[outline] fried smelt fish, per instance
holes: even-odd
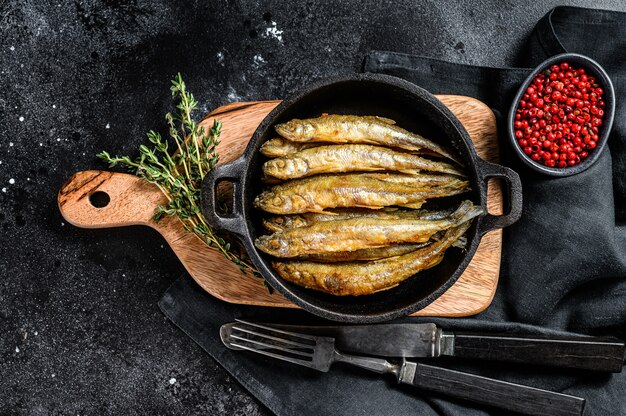
[[[263,236],[256,239],[255,246],[262,251],[275,257],[290,258],[307,255],[360,250],[368,248],[378,248],[400,243],[425,243],[436,233],[461,224],[468,221],[482,213],[482,208],[474,206],[470,201],[464,201],[455,212],[448,217],[440,220],[398,219],[358,218],[316,223],[308,227],[292,228],[281,232]]]
[[[322,263],[307,261],[272,262],[272,266],[283,279],[304,287],[338,296],[354,295],[353,296],[370,294],[395,287],[401,282],[421,271],[435,266],[441,262],[447,249],[469,228],[471,222],[466,222],[460,226],[449,229],[441,240],[425,247],[407,254],[368,262]]]
[[[347,252],[337,252],[306,256],[298,258],[319,262],[330,263],[336,262],[376,260],[406,254],[425,247],[435,241],[439,241],[443,237],[445,232],[441,232],[434,235],[431,240],[425,243],[412,243],[401,244],[385,247],[364,249]],[[466,236],[462,236],[451,245],[464,250],[467,244]]]
[[[317,118],[303,119],[295,119],[276,125],[276,132],[286,139],[297,142],[325,142],[359,144],[373,144],[400,148],[412,151],[428,150],[460,163],[459,159],[450,150],[419,135],[408,131],[390,122],[391,120],[373,116],[335,115],[323,115]]]
[[[414,174],[420,171],[427,171],[445,173],[464,176],[462,171],[448,163],[430,160],[419,156],[401,152],[379,146],[352,144],[336,145],[322,146],[303,150],[294,154],[269,160],[263,164],[263,171],[265,175],[284,180],[304,177],[322,173],[336,173],[362,171],[396,171]]]
[[[419,174],[415,175],[366,173],[364,174],[352,174],[318,175],[308,178],[298,179],[274,186],[258,195],[254,201],[255,207],[274,214],[295,214],[307,212],[321,212],[328,208],[357,207],[377,209],[387,206],[411,204],[411,208],[416,208],[428,199],[459,194],[469,190],[469,182],[456,176],[444,174],[437,175]]]
[[[374,248],[370,248],[344,252],[336,252],[305,256],[304,259],[313,261],[329,263],[337,262],[356,261],[375,260],[402,255],[423,248],[431,243],[430,241],[425,243],[401,244],[386,247]]]
[[[340,220],[352,218],[406,219],[413,219],[436,220],[445,218],[452,214],[453,210],[439,210],[435,211],[423,210],[392,210],[394,211],[380,210],[360,209],[345,209],[333,211],[329,211],[326,213],[305,213],[293,215],[284,215],[274,216],[263,220],[263,224],[266,229],[272,232],[279,232],[289,228],[305,227],[319,222]]]
[[[291,155],[307,149],[321,146],[325,143],[304,143],[294,142],[283,138],[277,137],[264,142],[260,149],[260,151],[264,156],[272,158],[279,157],[283,157]]]

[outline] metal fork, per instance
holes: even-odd
[[[334,362],[343,362],[381,374],[392,374],[398,382],[411,385],[425,390],[528,415],[551,416],[560,416],[581,415],[585,404],[585,399],[577,397],[493,379],[439,367],[403,360],[398,363],[393,363],[381,358],[351,355],[340,352],[335,347],[335,338],[297,333],[242,320],[238,320],[220,327],[220,337],[226,347],[237,350],[246,350],[327,373]]]

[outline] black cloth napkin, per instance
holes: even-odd
[[[587,54],[604,66],[614,82],[618,104],[609,147],[591,169],[574,177],[553,179],[537,175],[520,164],[501,137],[503,163],[516,169],[522,178],[524,190],[524,212],[521,220],[505,232],[500,282],[492,306],[476,317],[459,319],[405,318],[398,322],[435,322],[445,328],[499,332],[558,335],[571,332],[626,338],[626,143],[626,108],[622,99],[626,94],[626,14],[612,12],[558,6],[538,23],[529,41],[523,61],[530,68],[549,56],[566,51]],[[203,292],[189,276],[183,276],[168,289],[159,304],[165,315],[219,362],[266,406],[278,415],[473,415],[500,414],[496,410],[419,391],[359,370],[338,366],[324,374],[247,353],[231,352],[221,345],[218,334],[219,326],[238,317],[252,317],[269,321],[324,323],[306,312],[241,306],[224,303]],[[454,64],[428,58],[375,50],[366,57],[363,70],[389,74],[404,78],[435,93],[461,94],[478,98],[492,107],[501,124],[517,88],[528,73],[528,69],[492,68]],[[586,415],[626,414],[626,372],[615,374],[593,374],[582,372],[455,360],[450,358],[433,361],[438,365],[587,398]]]

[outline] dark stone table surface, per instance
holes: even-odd
[[[70,1],[0,0],[0,415],[102,415],[109,414],[264,415],[269,413],[215,362],[162,315],[156,304],[164,290],[184,271],[180,263],[156,232],[140,227],[106,230],[83,230],[65,223],[56,206],[56,192],[74,171],[105,167],[93,156],[100,150],[134,155],[149,129],[165,130],[163,115],[172,109],[168,83],[179,70],[202,107],[197,117],[226,102],[281,98],[321,76],[359,72],[364,53],[373,48],[416,53],[463,63],[506,66],[515,65],[516,55],[535,22],[558,2],[553,0],[525,2],[493,0],[467,1],[260,1],[74,0]],[[571,5],[626,10],[624,1],[565,1]]]

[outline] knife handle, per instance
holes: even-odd
[[[542,416],[578,416],[582,414],[586,399],[484,377],[439,367],[413,362],[404,362],[399,381],[426,390],[461,399],[492,406],[502,409],[529,415]]]
[[[554,339],[543,339],[539,337],[534,337],[464,333],[455,333],[453,356],[457,357],[521,363],[608,372],[621,372],[624,360],[624,342],[614,339],[586,338]]]

